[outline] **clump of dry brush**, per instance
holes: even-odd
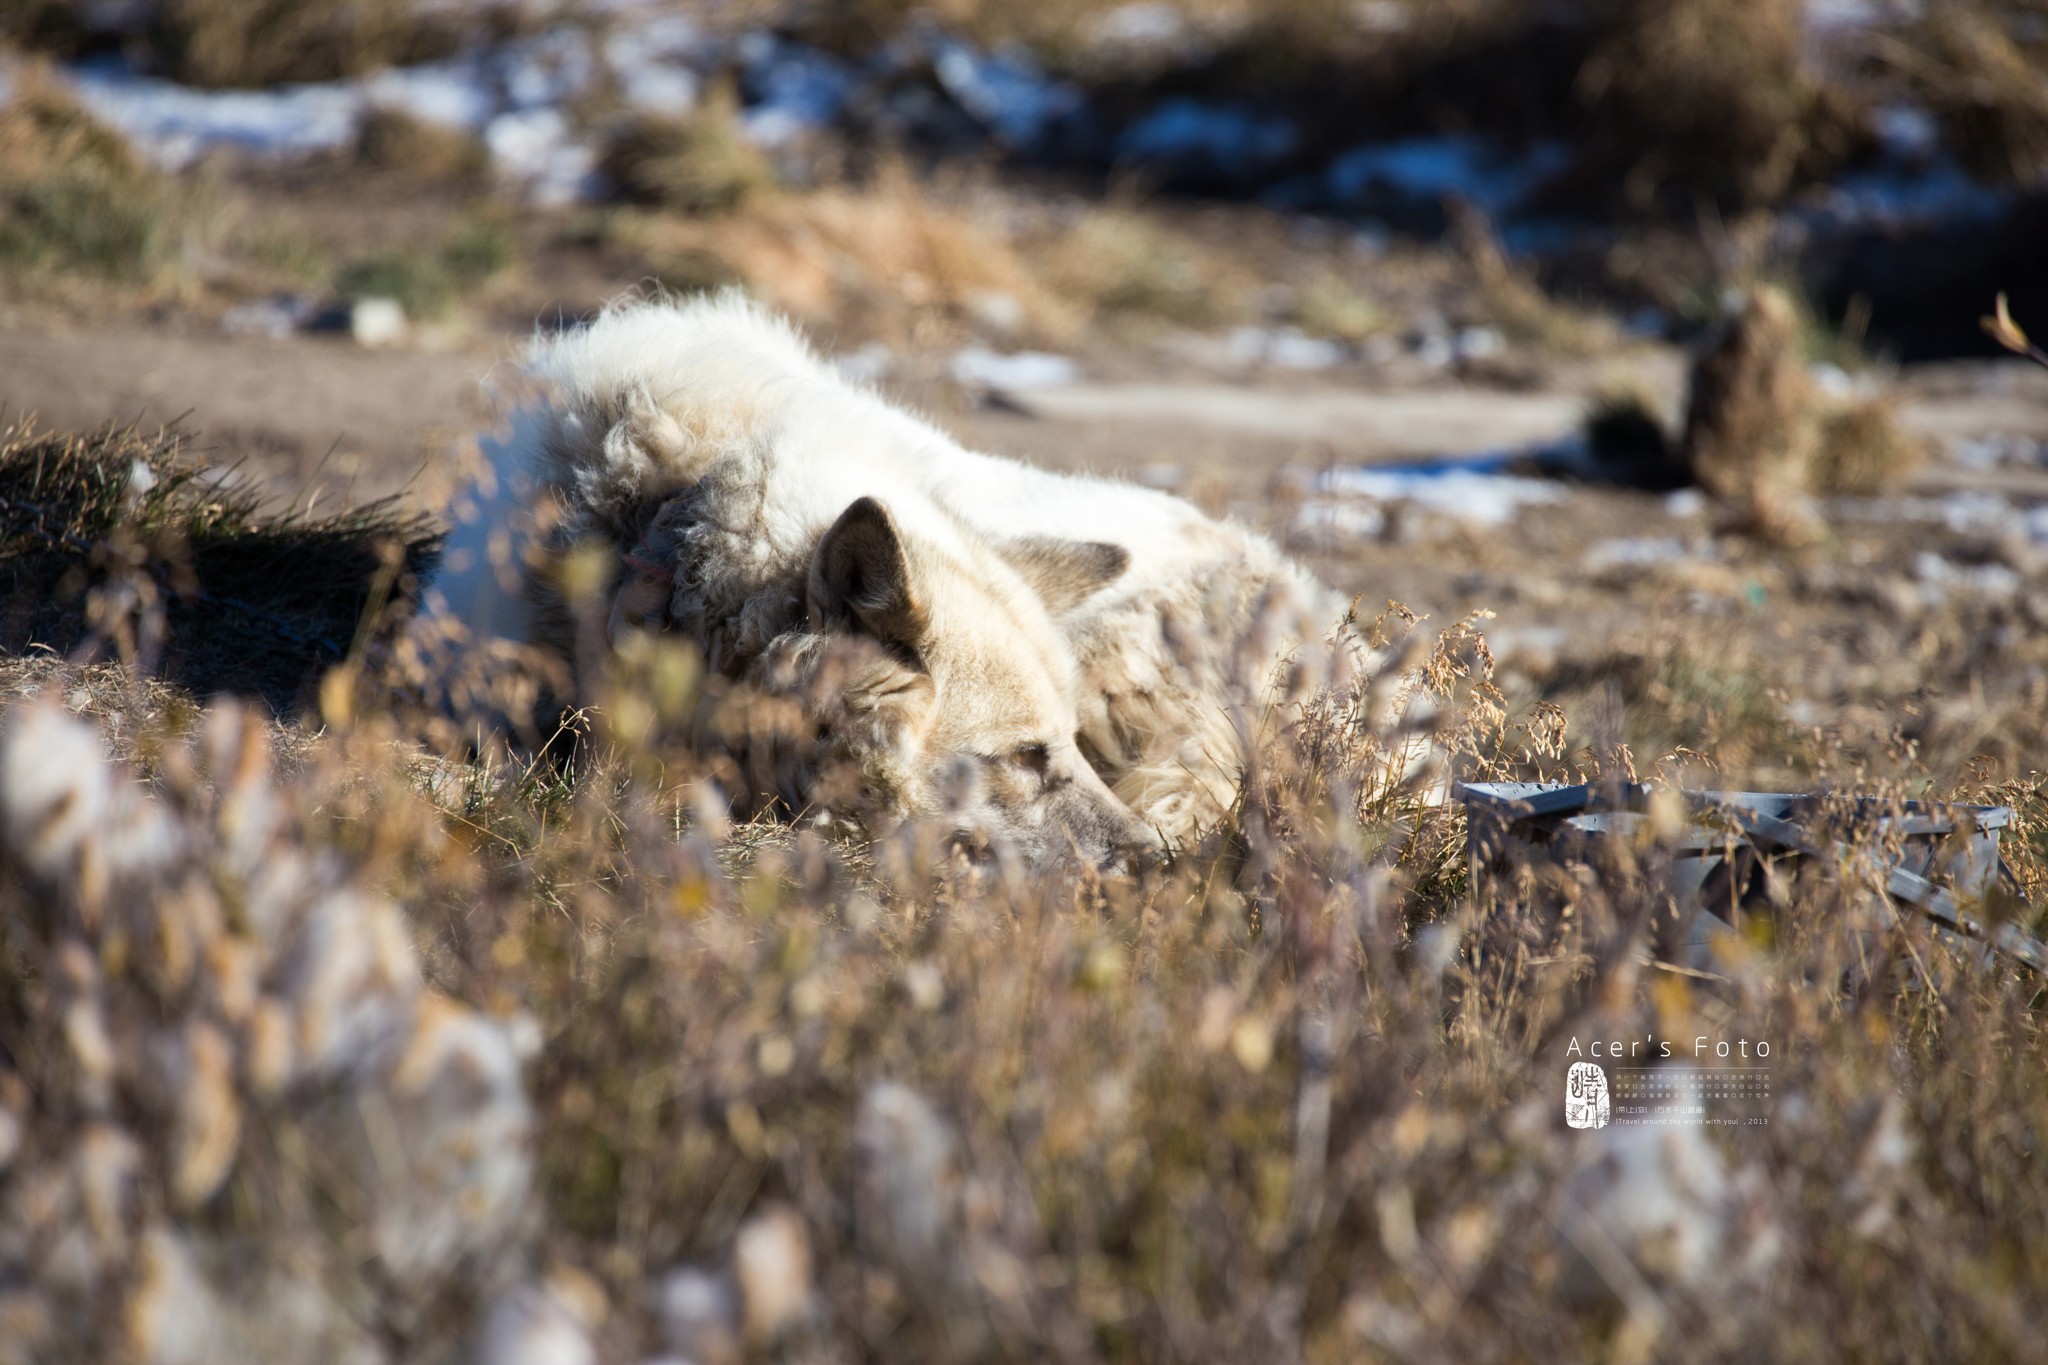
[[[730,825],[713,796],[717,739],[782,719],[736,693],[704,702],[702,673],[659,648],[622,660],[568,754],[528,765],[425,746],[363,671],[323,690],[331,724],[279,778],[257,723],[233,707],[126,728],[133,762],[106,759],[90,726],[45,702],[14,705],[0,744],[0,1312],[0,1359],[737,1360],[1743,1358],[2026,1357],[2048,1274],[2030,1250],[2047,1207],[2048,1058],[2035,979],[1950,949],[1851,875],[1779,889],[1772,941],[1737,939],[1705,976],[1658,966],[1670,910],[1652,837],[1603,861],[1467,879],[1458,819],[1388,778],[1387,708],[1365,687],[1267,719],[1242,806],[1211,848],[1141,878],[1030,878],[1000,858],[963,862],[944,824],[841,840],[803,823]],[[1769,1039],[1777,1099],[1768,1126],[1567,1131],[1560,1097],[1570,1041]],[[1461,626],[1411,654],[1464,773],[1564,777],[1557,715],[1503,716],[1482,642]],[[2023,791],[2020,874],[2041,890],[2033,842],[2048,801]]]
[[[1898,488],[1925,460],[1924,446],[1899,426],[1893,406],[1884,396],[1824,397],[1808,374],[1802,334],[1810,325],[1788,293],[1771,286],[1759,286],[1695,365],[1678,457],[1699,484],[1727,503],[1739,527],[1768,538],[1795,542],[1815,538],[1820,528],[1810,499],[1817,494],[1873,494]]]
[[[0,429],[0,651],[16,656],[35,650],[70,655],[97,642],[122,648],[142,664],[201,697],[220,692],[259,696],[279,711],[308,703],[326,669],[388,634],[437,550],[438,538],[426,520],[387,500],[324,516],[297,508],[272,510],[256,487],[192,456],[182,433],[110,428],[83,438],[15,426]]]

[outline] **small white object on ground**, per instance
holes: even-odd
[[[583,1308],[548,1284],[527,1284],[496,1302],[487,1313],[475,1354],[476,1365],[594,1365],[597,1356],[589,1335],[589,1325]]]
[[[372,348],[394,345],[403,341],[408,331],[408,323],[403,307],[394,299],[378,297],[365,297],[354,301],[349,308],[349,328],[352,339],[359,345]]]
[[[1698,488],[1681,488],[1666,494],[1663,500],[1663,507],[1666,515],[1674,519],[1689,519],[1702,515],[1707,509],[1707,496]]]
[[[964,301],[966,310],[976,323],[984,329],[1004,337],[1010,337],[1022,331],[1027,320],[1024,306],[1014,293],[1001,290],[978,290],[969,294]]]
[[[1467,361],[1491,358],[1504,352],[1507,348],[1506,336],[1498,328],[1476,326],[1460,329],[1453,341],[1455,355],[1461,361]]]

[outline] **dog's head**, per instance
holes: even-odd
[[[833,743],[861,766],[871,791],[903,814],[950,817],[963,837],[988,836],[1007,842],[1038,864],[1076,858],[1102,866],[1146,859],[1159,841],[1110,791],[1077,748],[1076,664],[1041,599],[1014,570],[970,536],[921,536],[908,532],[882,502],[863,497],[848,506],[819,542],[809,567],[806,597],[813,631],[873,643],[844,689]],[[1122,572],[1125,560],[1101,545],[1075,545],[1071,570],[1107,582]],[[1052,557],[1057,548],[1045,543],[1038,553]]]

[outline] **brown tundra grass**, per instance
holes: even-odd
[[[567,752],[523,763],[410,709],[369,650],[320,688],[323,728],[276,727],[230,705],[169,707],[115,664],[18,672],[0,759],[0,1361],[285,1359],[418,1360],[1349,1360],[2030,1358],[2042,1324],[2048,1073],[2036,978],[1952,951],[1850,873],[1783,888],[1773,932],[1736,943],[1706,976],[1661,967],[1656,847],[1621,847],[1601,867],[1535,867],[1469,880],[1458,818],[1386,776],[1398,740],[1363,721],[1389,710],[1372,694],[1326,697],[1296,715],[1244,718],[1261,738],[1243,804],[1210,848],[1141,879],[1029,879],[1001,857],[962,863],[942,826],[834,842],[801,823],[730,825],[711,793],[718,743],[780,718],[743,694],[710,692],[682,651],[630,650]],[[1723,1139],[1692,1130],[1567,1131],[1559,1097],[1570,1038],[1769,1039],[1774,1046],[1772,1122]],[[1569,776],[1555,707],[1509,722],[1469,625],[1402,647],[1394,614],[1372,626],[1445,703],[1444,743],[1461,775]],[[2015,785],[2011,850],[2026,891],[2040,893],[2040,788]]]

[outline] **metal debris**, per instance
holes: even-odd
[[[1769,905],[1769,882],[1790,875],[1800,864],[1843,868],[1874,860],[1891,901],[1923,914],[1950,940],[1963,940],[2042,972],[2048,972],[2048,948],[2008,914],[1993,922],[1983,911],[1996,905],[2025,906],[2016,881],[1999,856],[2000,834],[2013,820],[2010,808],[1833,795],[1679,790],[1644,783],[1571,785],[1509,782],[1460,784],[1454,791],[1468,812],[1468,846],[1475,869],[1492,870],[1529,856],[1571,857],[1600,839],[1650,843],[1659,806],[1675,795],[1685,824],[1655,841],[1670,861],[1666,879],[1679,905],[1698,911],[1685,929],[1686,967],[1710,963],[1713,938],[1736,931],[1745,916]]]

